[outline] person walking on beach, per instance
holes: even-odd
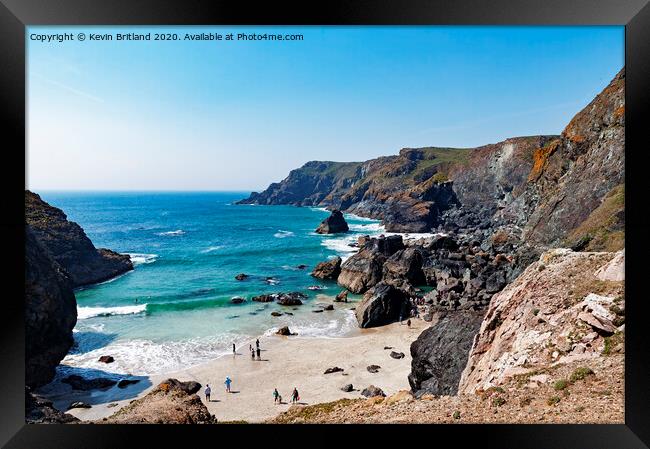
[[[407,321],[407,325],[410,329],[411,323],[411,321],[410,317]]]
[[[211,402],[210,395],[211,397],[211,389],[209,385],[210,384],[206,384],[205,392],[206,402]]]
[[[295,386],[291,397],[291,402],[295,404],[296,403],[300,400],[299,394],[297,389]]]
[[[236,347],[234,342],[232,345],[233,356],[234,355],[236,354]]]
[[[250,348],[251,356],[252,360],[255,360],[255,351],[252,347]]]
[[[224,383],[226,386],[226,392],[229,393],[231,392],[231,386],[232,380],[227,376]]]
[[[261,354],[260,348],[258,347],[256,351],[258,361],[259,360],[261,360],[260,354]]]
[[[260,344],[259,339],[256,339],[256,347],[258,351],[260,347]]]
[[[277,404],[279,402],[281,402],[280,395],[277,389],[278,388],[275,388],[273,394],[274,399],[274,403]]]

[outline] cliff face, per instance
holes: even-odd
[[[56,261],[51,258],[47,250],[38,241],[30,227],[26,226],[25,294],[26,368],[26,385],[31,386],[39,386],[48,383],[54,376],[56,366],[67,353],[73,342],[72,330],[76,323],[77,316],[76,301],[72,289],[72,282],[67,274]]]
[[[77,287],[104,281],[133,269],[130,257],[107,249],[96,249],[81,227],[77,224],[68,220],[63,211],[50,205],[42,200],[39,195],[26,190],[25,195],[25,207],[26,221],[39,241],[47,250],[52,257],[68,274],[72,282],[72,287]]]
[[[460,393],[472,393],[498,386],[515,377],[525,380],[534,375],[541,374],[555,366],[577,362],[588,366],[599,363],[598,359],[623,350],[625,313],[624,280],[624,252],[610,253],[573,252],[567,249],[555,249],[543,254],[539,261],[532,264],[510,285],[493,297],[479,331],[473,341],[467,365],[462,373],[459,389]]]
[[[323,206],[382,220],[389,232],[425,232],[440,228],[464,231],[478,229],[487,230],[485,237],[500,227],[509,226],[514,238],[524,240],[537,247],[546,248],[563,244],[591,249],[605,248],[613,237],[617,241],[607,249],[622,249],[624,216],[621,190],[624,182],[624,68],[595,99],[572,119],[560,136],[538,136],[511,138],[499,143],[470,149],[430,148],[403,149],[397,156],[382,157],[364,162],[310,162],[291,172],[283,182],[271,184],[264,192],[254,193],[240,204],[283,204]]]

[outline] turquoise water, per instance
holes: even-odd
[[[131,254],[136,269],[113,280],[77,291],[79,319],[75,331],[76,345],[64,361],[64,365],[146,375],[187,367],[230,352],[232,343],[246,347],[251,339],[287,324],[302,337],[337,337],[355,331],[356,323],[350,304],[337,304],[334,312],[312,313],[318,302],[328,302],[340,289],[335,283],[312,278],[309,274],[315,264],[335,255],[348,256],[355,250],[347,245],[362,234],[377,234],[383,230],[377,221],[346,215],[351,228],[349,235],[323,236],[312,232],[328,212],[322,209],[287,206],[261,206],[233,205],[234,201],[248,196],[248,192],[232,193],[66,193],[45,192],[40,194],[45,201],[64,210],[69,219],[79,223],[96,246]],[[309,296],[304,305],[294,310],[271,303],[263,304],[250,301],[251,296],[282,291],[301,291]],[[108,365],[97,363],[97,357],[104,354],[114,355],[116,362]],[[248,301],[241,305],[232,305],[229,300],[234,296],[246,297]],[[275,310],[293,312],[293,316],[272,317],[270,313]],[[238,281],[233,278],[241,272],[251,275],[247,281]],[[307,286],[322,285],[322,291],[310,291]],[[300,263],[308,266],[303,271],[297,268]],[[265,281],[268,276],[274,279],[272,285]]]

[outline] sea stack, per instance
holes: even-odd
[[[339,210],[333,210],[330,216],[323,220],[315,232],[321,234],[326,234],[341,233],[348,232],[349,228],[347,223],[344,218],[342,212]]]

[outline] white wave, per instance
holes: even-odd
[[[328,210],[324,207],[310,207],[310,210],[315,211],[320,211],[329,213],[330,211]]]
[[[173,231],[169,231],[165,232],[157,233],[157,235],[162,236],[176,236],[185,234],[185,231],[180,229]]]
[[[210,246],[207,248],[199,252],[204,253],[209,253],[224,248],[224,246],[222,245],[218,245],[214,246]]]
[[[291,320],[288,324],[291,331],[297,333],[296,337],[311,338],[340,338],[349,335],[358,328],[356,317],[352,311],[346,310],[344,317],[336,319],[331,319],[325,322],[321,322],[298,320]],[[278,327],[274,327],[265,331],[264,336],[271,336],[277,332]]]
[[[274,237],[279,238],[284,238],[294,236],[294,232],[290,231],[280,230],[278,230],[278,232],[274,234]]]
[[[127,253],[130,257],[133,265],[148,264],[155,262],[159,256],[156,254],[130,253]]]
[[[78,307],[77,310],[78,320],[101,316],[122,315],[136,314],[146,311],[147,304],[138,304],[140,305],[113,307]]]
[[[224,334],[219,336],[209,337],[199,337],[181,341],[165,342],[156,342],[146,339],[124,340],[118,340],[100,348],[85,352],[70,353],[62,360],[61,365],[64,371],[71,368],[92,368],[111,373],[128,373],[132,375],[152,375],[165,373],[197,365],[227,354],[231,354],[231,346],[233,342],[242,347],[251,337],[232,334]],[[109,365],[98,362],[99,356],[111,353],[115,361]]]
[[[345,260],[358,251],[358,248],[349,245],[357,241],[357,236],[348,236],[339,238],[325,239],[321,241],[321,245],[327,248],[336,252],[341,258]]]
[[[354,231],[369,233],[381,233],[385,231],[384,226],[379,223],[371,223],[367,224],[353,224],[349,225],[349,228]]]
[[[373,218],[362,217],[352,213],[345,213],[344,216],[347,220],[365,221],[368,222],[375,222],[379,223],[380,221],[381,220],[371,219]]]

